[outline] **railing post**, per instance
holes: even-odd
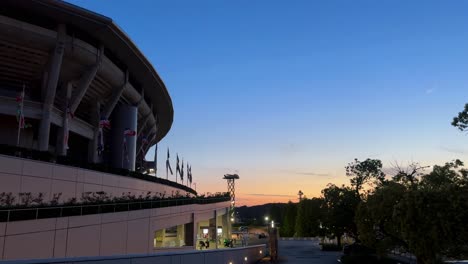
[[[39,219],[38,218],[38,215],[39,209],[36,209],[36,213],[35,220]]]

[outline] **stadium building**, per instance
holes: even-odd
[[[173,121],[174,111],[170,95],[157,71],[124,31],[109,18],[62,1],[48,0],[1,0],[0,5],[0,255],[0,260],[65,258],[158,253],[184,249],[198,249],[199,241],[213,241],[209,248],[223,247],[221,241],[230,236],[229,195],[219,194],[208,197],[199,197],[189,184],[185,185],[143,173],[147,168],[144,158],[149,148],[162,140],[169,131]],[[240,258],[233,263],[246,263],[259,257],[259,251],[254,249],[236,256],[231,254],[229,258]]]

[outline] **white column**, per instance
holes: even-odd
[[[39,150],[43,151],[47,151],[49,148],[50,124],[51,122],[51,112],[54,104],[55,96],[57,85],[60,75],[61,66],[65,47],[66,29],[67,27],[63,24],[58,25],[56,46],[52,55],[48,77],[47,85],[44,91],[44,96],[42,117],[40,122],[38,139],[39,143]]]

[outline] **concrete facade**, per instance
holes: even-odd
[[[194,219],[203,220],[217,210],[225,211],[228,206],[228,202],[202,205],[188,205],[124,212],[68,217],[21,221],[0,223],[0,255],[2,260],[21,259],[33,259],[90,256],[104,256],[134,254],[147,254],[159,251],[154,246],[154,234],[159,230],[175,226],[193,223]],[[188,247],[170,248],[174,251],[193,249],[194,245]]]
[[[120,197],[124,193],[130,193],[137,196],[144,195],[148,192],[157,193],[165,193],[166,197],[176,193],[186,196],[187,192],[177,188],[161,184],[123,176],[56,164],[13,157],[0,155],[0,193],[5,192],[10,192],[15,195],[21,192],[30,192],[34,194],[44,193],[44,203],[53,198],[53,194],[62,193],[59,202],[65,202],[71,198],[76,198],[79,200],[84,192],[96,192],[103,191],[114,197]]]
[[[225,249],[217,250],[194,251],[148,254],[143,254],[123,256],[99,257],[64,258],[54,259],[15,261],[4,261],[5,264],[30,264],[51,263],[70,264],[74,263],[93,264],[117,264],[151,264],[155,263],[160,264],[179,264],[183,263],[200,264],[251,264],[256,263],[265,256],[266,249],[265,245],[259,245],[240,248]]]

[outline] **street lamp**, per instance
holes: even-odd
[[[268,222],[269,218],[268,216],[265,216],[265,221]]]

